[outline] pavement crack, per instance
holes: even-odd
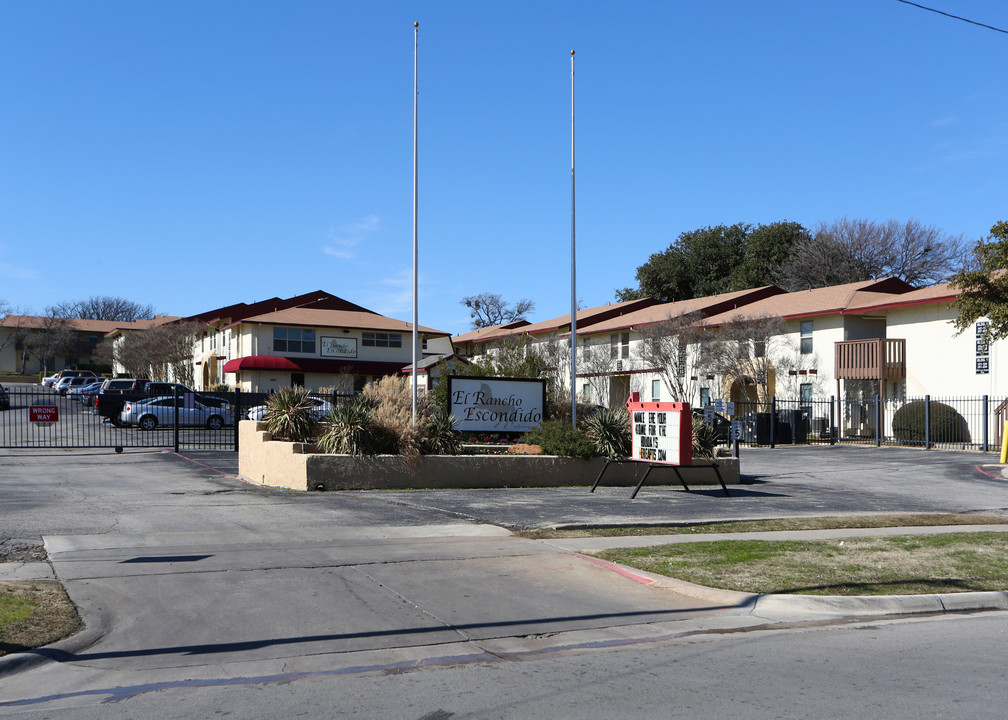
[[[409,605],[419,612],[428,617],[445,628],[454,632],[465,642],[474,642],[472,636],[464,632],[453,623],[438,616],[417,604],[417,603],[397,590],[385,584],[367,572],[359,566],[352,568],[383,590],[398,598],[404,603]]]

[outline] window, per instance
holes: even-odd
[[[591,401],[591,384],[585,383],[582,387],[582,401],[586,403]]]
[[[611,359],[625,359],[629,358],[629,342],[630,334],[628,332],[620,334],[614,334],[610,336]]]
[[[812,403],[813,387],[812,383],[802,383],[800,386],[800,403],[803,408],[811,407]]]
[[[582,348],[582,361],[589,361],[591,358],[591,342],[590,338],[582,338],[581,342]]]
[[[809,320],[810,321],[801,321],[800,326],[800,350],[801,354],[811,354],[813,350],[813,340],[812,336],[813,330],[813,321]]]
[[[367,332],[362,332],[362,345],[366,347],[379,347],[402,348],[402,334]]]
[[[315,330],[298,328],[274,327],[273,351],[278,352],[315,353],[316,349],[315,340]],[[216,334],[214,339],[216,347]]]
[[[754,357],[759,358],[766,358],[766,347],[767,343],[766,339],[756,339],[753,341],[754,347]]]
[[[681,379],[685,378],[686,374],[686,349],[684,345],[680,344],[677,350],[676,366],[677,376]]]
[[[710,387],[700,387],[700,406],[705,407],[710,404]]]
[[[661,379],[653,379],[652,382],[652,390],[651,388],[652,401],[656,402],[660,400]]]

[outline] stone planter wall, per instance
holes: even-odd
[[[314,453],[311,445],[274,441],[260,422],[240,421],[239,474],[253,483],[303,490],[419,489],[589,486],[594,483],[605,463],[602,458],[587,460],[550,456],[488,455],[429,456],[412,459],[389,455],[355,457]],[[644,465],[624,463],[610,465],[602,479],[602,486],[634,486],[644,471]],[[679,469],[688,485],[719,485],[711,468],[690,467]],[[648,476],[647,485],[680,485],[673,468],[656,467]],[[726,484],[736,484],[740,481],[738,459],[721,458],[718,466]]]

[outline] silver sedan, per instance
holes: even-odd
[[[144,430],[152,430],[160,425],[174,426],[177,408],[179,426],[205,427],[209,429],[219,429],[234,423],[233,413],[226,408],[209,407],[190,397],[183,396],[177,397],[158,397],[126,402],[120,415],[120,423],[127,427],[135,425]]]

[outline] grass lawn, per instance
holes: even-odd
[[[978,532],[947,535],[848,538],[843,540],[799,541],[728,540],[603,551],[595,554],[599,557],[643,570],[706,586],[752,593],[792,593],[826,595],[874,595],[919,594],[976,591],[999,591],[1008,589],[1008,533]]]
[[[39,647],[71,635],[83,626],[74,606],[58,581],[9,581],[0,583],[0,656]]]

